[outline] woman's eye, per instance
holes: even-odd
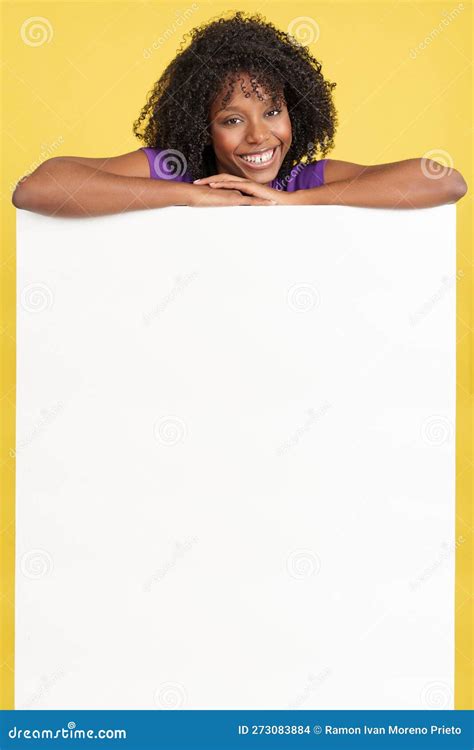
[[[224,120],[224,125],[231,125],[235,123],[240,121],[240,117],[232,117],[225,121]],[[267,113],[267,115],[273,115],[274,112],[276,115],[280,114],[281,110],[276,108]]]

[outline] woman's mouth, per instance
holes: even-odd
[[[280,146],[277,146],[272,148],[257,152],[250,152],[246,154],[238,154],[239,158],[244,161],[246,165],[252,169],[263,169],[273,164]]]

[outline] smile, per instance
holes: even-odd
[[[275,147],[261,152],[256,153],[242,154],[238,154],[239,158],[240,158],[248,165],[254,168],[259,167],[270,165],[273,161],[275,157],[278,147]]]

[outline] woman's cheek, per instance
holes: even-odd
[[[234,138],[228,134],[219,134],[214,140],[214,144],[213,144],[215,152],[222,157],[231,157],[238,145],[238,143],[235,138]]]
[[[225,151],[228,156],[232,157],[234,153],[238,149],[240,142],[240,138],[237,134],[232,134],[228,135],[225,139]]]

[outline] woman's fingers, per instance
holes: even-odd
[[[198,187],[205,186],[213,192],[217,192],[232,193],[239,196],[243,195],[248,200],[242,200],[232,201],[232,205],[277,205],[277,201],[273,197],[274,190],[269,189],[267,186],[261,185],[245,178],[241,178],[234,175],[224,173],[212,176],[193,181]],[[223,204],[228,204],[225,200]]]
[[[243,181],[238,181],[234,178],[230,178],[226,180],[210,180],[208,184],[212,187],[219,187],[232,188],[238,185],[238,189],[244,189]]]
[[[219,190],[212,190],[208,185],[205,190],[199,193],[190,205],[194,207],[203,206],[213,206],[217,207],[222,206],[241,206],[245,205],[256,206],[263,206],[274,205],[273,201],[265,198],[249,195],[235,189]]]
[[[245,183],[228,180],[224,182],[209,182],[209,188],[216,190],[233,190],[237,189],[241,192],[251,196],[265,201],[272,204],[276,204],[277,202],[268,196],[268,188],[250,181],[246,181]]]
[[[195,185],[196,184],[203,185],[208,184],[212,181],[219,182],[231,181],[235,182],[240,181],[245,181],[246,178],[242,178],[232,175],[225,173],[214,175],[207,177],[198,179],[193,181]]]

